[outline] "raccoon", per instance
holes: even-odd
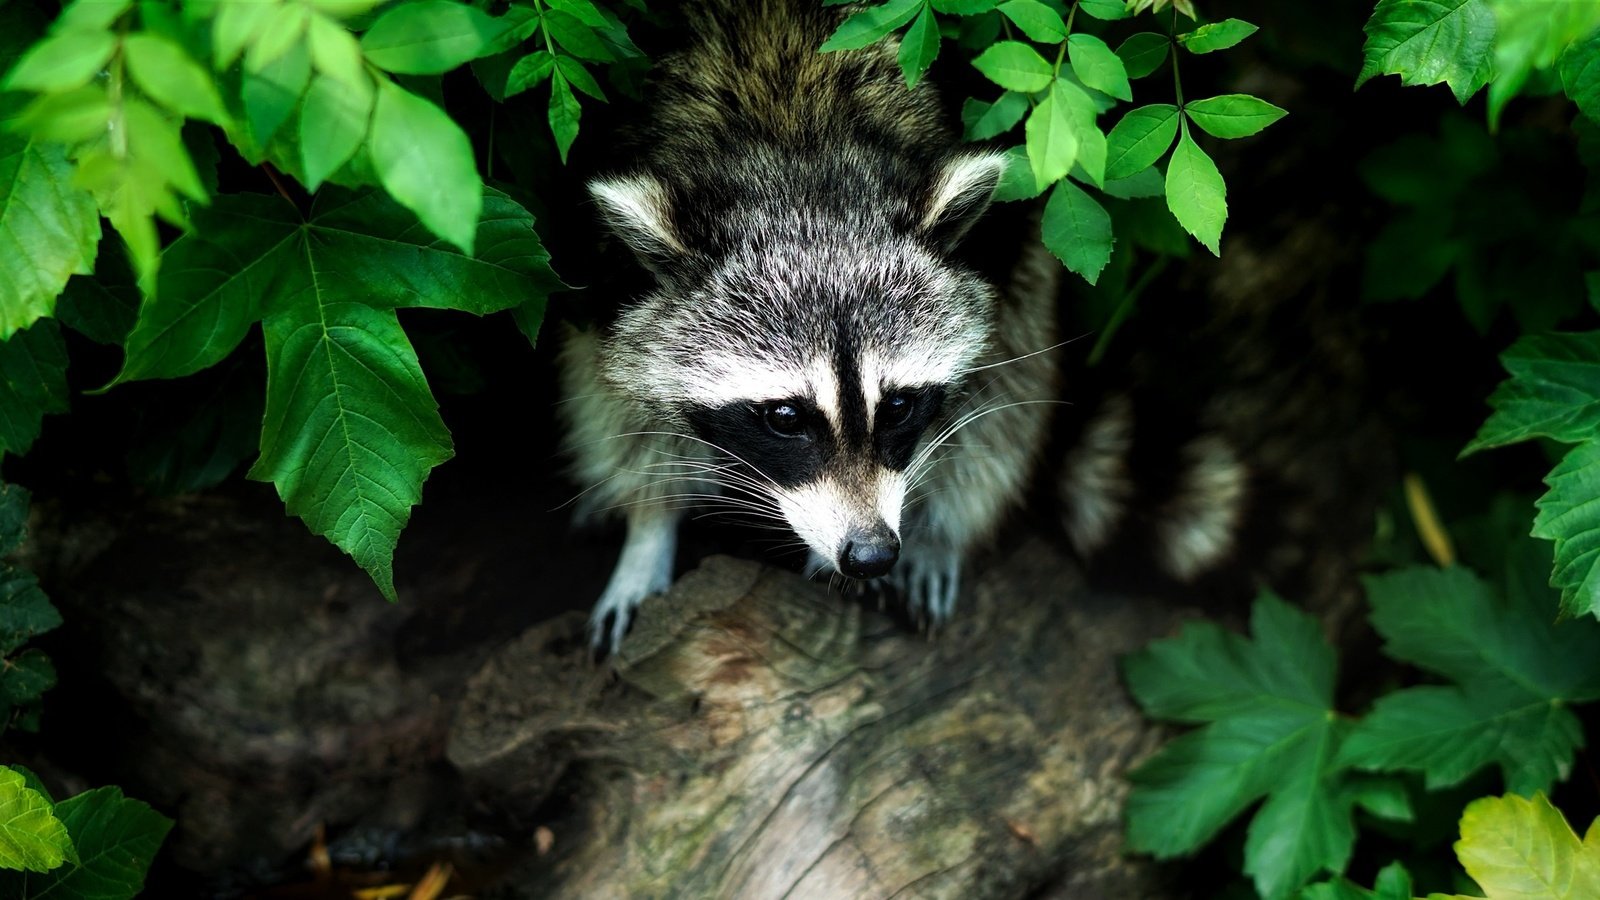
[[[579,517],[621,514],[627,533],[618,563],[589,620],[592,644],[615,649],[640,602],[670,586],[681,516],[701,504],[742,511],[791,532],[808,547],[812,569],[876,583],[902,596],[914,620],[935,627],[953,614],[966,564],[1024,498],[1051,450],[1061,395],[1057,311],[1064,269],[1039,242],[1036,210],[983,220],[1006,163],[1002,154],[963,143],[931,80],[906,88],[892,39],[858,51],[817,52],[845,12],[810,0],[692,0],[683,4],[686,44],[657,64],[640,117],[621,139],[624,162],[587,185],[600,219],[628,257],[603,263],[613,281],[619,311],[601,327],[568,333],[561,359],[568,449],[583,493]],[[1246,464],[1221,435],[1203,431],[1168,443],[1163,488],[1154,493],[1135,484],[1135,399],[1111,393],[1066,428],[1076,436],[1055,469],[1064,531],[1082,555],[1099,554],[1126,528],[1134,501],[1146,502],[1163,571],[1192,580],[1235,551],[1249,486]]]

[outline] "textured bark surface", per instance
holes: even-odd
[[[952,624],[932,641],[798,576],[727,557],[710,557],[663,598],[647,603],[612,668],[586,661],[580,613],[547,621],[496,652],[470,682],[450,734],[447,757],[465,777],[469,793],[513,820],[533,825],[553,802],[565,810],[552,827],[554,849],[510,874],[500,897],[1015,897],[1045,890],[1044,896],[1153,898],[1170,895],[1151,865],[1121,857],[1119,815],[1128,767],[1155,747],[1161,735],[1138,715],[1119,684],[1115,658],[1175,629],[1180,613],[1166,606],[1091,595],[1047,545],[1028,542],[972,586]]]

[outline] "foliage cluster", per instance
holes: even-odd
[[[0,766],[0,896],[17,900],[51,897],[129,900],[141,893],[148,867],[173,823],[143,802],[126,797],[115,787],[99,787],[56,803],[36,776],[24,768]]]

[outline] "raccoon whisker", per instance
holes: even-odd
[[[661,436],[677,438],[691,441],[702,444],[744,465],[751,471],[759,475],[775,488],[779,486],[761,473],[759,469],[738,455],[712,442],[693,436],[674,432],[652,431],[642,431],[625,433],[617,436]]]
[[[942,447],[945,441],[964,428],[991,414],[1022,406],[1041,404],[1069,405],[1063,401],[1046,399],[1030,399],[1001,404],[990,404],[968,413],[942,431],[937,438],[915,456],[906,471],[914,471],[926,461],[935,448]]]
[[[737,464],[715,464],[710,462],[688,459],[649,464],[644,468],[662,468],[672,466],[682,467],[688,473],[705,476],[713,476],[705,479],[730,485],[739,484],[766,495],[768,486],[755,480],[738,469]]]
[[[1083,339],[1093,334],[1092,331],[1059,342],[1053,345],[1008,359],[971,368],[964,371],[968,374],[1004,366],[1056,350]]]

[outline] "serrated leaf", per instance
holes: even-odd
[[[43,873],[78,859],[65,825],[54,815],[49,800],[28,786],[22,773],[0,765],[0,868]]]
[[[1399,74],[1404,85],[1430,85],[1446,82],[1462,105],[1492,77],[1495,17],[1485,0],[1380,0],[1364,29],[1368,36],[1363,49],[1363,65],[1356,83],[1357,88],[1376,75]]]
[[[910,21],[924,7],[924,0],[888,0],[888,2],[861,10],[847,17],[827,40],[819,47],[820,52],[857,49],[871,45]]]
[[[12,707],[18,707],[37,701],[44,692],[56,685],[56,672],[48,656],[36,648],[30,648],[5,661],[0,671],[0,699]]]
[[[1600,121],[1600,32],[1596,32],[1569,45],[1559,60],[1559,70],[1565,92],[1590,119]]]
[[[101,787],[57,803],[53,814],[65,825],[78,854],[78,865],[62,866],[45,875],[22,878],[7,873],[0,880],[0,896],[22,900],[34,898],[72,898],[76,900],[131,900],[141,892],[146,873],[173,822],[140,801],[125,797],[117,787]]]
[[[548,50],[538,50],[519,59],[513,66],[508,76],[504,92],[505,97],[510,97],[535,87],[549,76],[554,67],[554,57]]]
[[[246,47],[255,42],[256,38],[278,12],[277,5],[268,3],[226,3],[221,6],[212,22],[212,42],[213,56],[218,70],[225,70],[233,64]]]
[[[108,31],[68,29],[45,38],[28,49],[0,83],[5,90],[48,92],[61,92],[86,85],[110,60],[117,47],[117,38]]]
[[[1140,32],[1130,36],[1119,45],[1115,52],[1122,61],[1128,78],[1138,78],[1148,76],[1158,69],[1171,51],[1172,39],[1163,34],[1151,32]]]
[[[1500,358],[1510,376],[1494,390],[1488,401],[1494,411],[1464,451],[1462,455],[1543,436],[1566,443],[1582,442],[1600,434],[1600,331],[1572,334],[1528,335],[1518,340]]]
[[[1067,175],[1076,159],[1079,142],[1071,120],[1072,113],[1063,94],[1062,82],[1057,81],[1051,85],[1051,90],[1034,108],[1025,125],[1027,152],[1036,182],[1042,186],[1049,186]]]
[[[0,344],[0,453],[22,454],[30,447],[40,432],[43,417],[50,413],[61,413],[69,410],[65,372],[67,364],[66,349],[56,322],[50,319],[41,319],[25,329],[14,333]]]
[[[979,15],[992,11],[996,8],[996,0],[932,0],[932,6],[938,12],[952,15],[969,16]]]
[[[467,257],[435,237],[405,210],[379,192],[356,194],[325,187],[305,222],[281,198],[242,194],[220,196],[214,209],[195,212],[196,228],[169,247],[156,291],[141,311],[121,379],[171,377],[211,364],[228,353],[258,316],[264,317],[269,357],[268,403],[260,459],[251,476],[274,480],[291,511],[358,560],[391,593],[390,555],[429,468],[448,456],[449,442],[393,307],[455,308],[478,314],[513,308],[559,286],[527,213],[500,192],[486,191],[484,210],[476,224],[476,257]]]
[[[544,26],[558,45],[573,55],[589,60],[605,62],[614,60],[615,56],[596,31],[575,16],[552,8],[543,14]]]
[[[210,72],[195,61],[176,42],[152,33],[135,33],[124,38],[122,50],[129,74],[137,86],[148,96],[169,109],[182,115],[219,124],[225,123],[228,118]]]
[[[380,16],[362,36],[360,44],[367,61],[387,71],[403,74],[442,74],[481,55],[500,34],[505,25],[476,7],[450,0],[421,0],[394,6]]]
[[[1108,178],[1102,189],[1108,196],[1120,199],[1135,199],[1164,197],[1164,175],[1158,168],[1152,165],[1130,176],[1122,178]],[[1179,227],[1163,203],[1161,207],[1167,219],[1179,233],[1180,240],[1186,241]]]
[[[88,273],[92,268],[99,236],[98,211],[91,193],[73,185],[73,169],[62,146],[0,130],[0,183],[9,187],[0,198],[0,341],[53,312],[56,298],[72,275]]]
[[[1600,636],[1600,626],[1592,622],[1552,622],[1555,600],[1549,589],[1512,577],[1502,597],[1467,570],[1412,568],[1367,579],[1373,625],[1385,639],[1385,653],[1452,680],[1452,685],[1409,688],[1381,698],[1371,713],[1357,724],[1341,753],[1340,761],[1374,771],[1422,771],[1430,788],[1457,784],[1488,765],[1498,764],[1513,791],[1546,789],[1569,772],[1573,751],[1582,744],[1582,730],[1568,705],[1600,696],[1600,666],[1587,651]],[[1524,540],[1513,546],[1515,569],[1538,571],[1543,559],[1537,543]]]
[[[548,108],[548,119],[562,162],[566,163],[568,153],[578,134],[581,114],[581,108],[568,83],[560,72],[554,72],[551,77],[551,91]]]
[[[1010,91],[1006,91],[993,104],[985,104],[979,113],[967,124],[965,137],[969,140],[987,140],[1011,130],[1029,110],[1029,101],[1026,95]]]
[[[1214,137],[1228,139],[1245,137],[1259,132],[1287,114],[1285,110],[1253,96],[1241,94],[1229,94],[1187,102],[1183,109],[1190,120]]]
[[[21,547],[27,536],[28,509],[31,495],[26,489],[18,485],[0,482],[0,555],[9,554]],[[4,621],[0,618],[0,629],[5,629]],[[1,655],[9,651],[0,651]]]
[[[1054,68],[1033,48],[1027,44],[1016,41],[1001,41],[988,48],[973,61],[973,65],[993,82],[1006,89],[1031,94],[1051,86],[1054,80]]]
[[[1178,108],[1170,104],[1152,104],[1129,111],[1113,128],[1108,137],[1106,177],[1113,180],[1130,177],[1152,166],[1172,145],[1178,130]]]
[[[940,48],[940,36],[936,19],[931,9],[926,6],[911,24],[902,40],[898,54],[898,60],[908,87],[915,87],[937,56]]]
[[[1176,39],[1179,45],[1190,52],[1197,54],[1204,54],[1230,48],[1240,43],[1258,30],[1257,26],[1241,20],[1229,18],[1213,23],[1202,25],[1187,33],[1178,35]]]
[[[473,238],[482,204],[483,189],[469,138],[441,108],[383,79],[379,85],[370,128],[369,152],[380,183],[389,194],[415,213],[432,232],[455,244],[469,255],[473,252]]]
[[[307,32],[308,46],[314,68],[319,72],[342,83],[350,90],[359,91],[364,87],[370,90],[371,80],[364,67],[364,57],[358,39],[334,20],[324,16],[312,16]]]
[[[247,73],[258,73],[280,60],[285,54],[296,52],[309,57],[309,45],[303,39],[312,11],[300,4],[278,3],[270,5],[271,13],[265,17],[259,27],[249,39],[244,55],[244,68]]]
[[[1039,184],[1034,174],[1026,146],[1017,146],[1009,149],[1005,155],[1006,167],[1001,176],[994,195],[997,201],[1010,201],[1036,198],[1041,195],[1048,186]]]
[[[296,43],[259,70],[244,74],[240,94],[251,138],[261,153],[294,111],[311,80],[312,68],[308,46]]]
[[[1214,163],[1185,132],[1180,138],[1169,162],[1166,177],[1166,195],[1169,207],[1180,224],[1215,255],[1220,255],[1220,238],[1227,216],[1225,184]]]
[[[1562,612],[1571,616],[1586,614],[1600,617],[1600,510],[1594,502],[1600,495],[1600,440],[1589,440],[1572,449],[1544,480],[1550,489],[1537,502],[1538,511],[1532,530],[1533,536],[1555,541],[1555,557],[1550,583],[1561,590]]]
[[[39,587],[33,574],[6,565],[0,568],[0,656],[9,656],[33,638],[60,626],[62,622],[60,615]]]
[[[1057,12],[1038,0],[1006,0],[996,8],[1030,39],[1037,42],[1055,44],[1067,39],[1067,27]]]
[[[1123,0],[1079,0],[1078,6],[1085,13],[1095,18],[1108,21],[1113,21],[1125,18],[1129,15],[1127,7]]]
[[[586,94],[604,102],[606,98],[597,81],[577,59],[565,56],[557,56],[554,61],[555,66],[572,86]]]
[[[1314,619],[1265,594],[1253,608],[1251,641],[1225,632],[1211,623],[1199,623],[1124,660],[1124,674],[1135,699],[1154,717],[1210,724],[1175,739],[1129,776],[1135,785],[1126,803],[1129,848],[1168,857],[1193,851],[1256,801],[1268,798],[1249,828],[1244,865],[1265,898],[1286,897],[1320,869],[1342,870],[1354,839],[1349,797],[1331,769],[1343,729],[1331,707],[1335,660]]]
[[[1581,841],[1559,812],[1551,806],[1542,792],[1529,799],[1514,795],[1481,798],[1468,805],[1460,820],[1461,839],[1453,846],[1462,865],[1490,900],[1537,897],[1543,900],[1585,900],[1600,896],[1600,848]]]
[[[1119,99],[1127,101],[1132,99],[1128,76],[1122,60],[1099,38],[1087,34],[1077,33],[1068,38],[1068,55],[1074,74],[1087,86]]]
[[[314,77],[301,105],[300,128],[302,135],[314,135],[316,139],[299,141],[302,171],[307,189],[313,191],[351,159],[368,135],[376,93],[370,81],[363,77],[351,83],[323,73]]]
[[[1111,217],[1093,198],[1068,180],[1063,180],[1057,183],[1048,200],[1041,219],[1041,239],[1047,249],[1064,263],[1068,269],[1082,276],[1092,285],[1096,283],[1101,272],[1109,261],[1114,244]]]

